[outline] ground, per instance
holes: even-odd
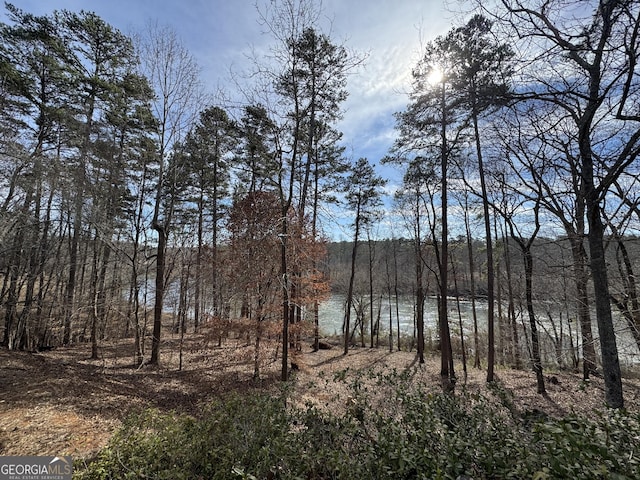
[[[70,455],[76,458],[90,458],[105,444],[127,414],[141,408],[150,407],[196,415],[203,404],[229,391],[251,392],[257,390],[274,389],[278,387],[281,366],[276,342],[264,341],[260,382],[253,379],[253,343],[242,340],[227,340],[220,346],[205,336],[192,334],[183,341],[182,367],[180,371],[179,338],[168,338],[162,346],[160,367],[133,367],[132,344],[127,340],[104,344],[98,360],[90,360],[90,346],[80,345],[37,353],[0,351],[0,455]],[[437,392],[439,388],[439,359],[431,356],[423,366],[416,362],[415,352],[390,352],[384,349],[354,348],[345,357],[340,347],[314,352],[306,344],[295,360],[299,368],[294,374],[296,378],[294,397],[302,404],[308,402],[334,410],[348,402],[347,382],[333,382],[337,372],[345,372],[349,375],[356,371],[372,367],[384,372],[393,370],[416,369],[415,380]],[[514,404],[523,411],[539,410],[549,415],[560,416],[573,412],[588,414],[603,407],[604,387],[600,378],[594,378],[586,385],[578,374],[567,372],[546,372],[548,395],[536,394],[533,372],[498,368],[496,372],[498,381],[514,394]],[[485,371],[470,369],[465,383],[461,370],[461,365],[457,365],[458,389],[486,390]],[[640,409],[640,380],[624,379],[626,408],[633,411]]]

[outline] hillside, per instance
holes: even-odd
[[[252,379],[253,345],[247,346],[244,340],[227,340],[221,347],[208,343],[205,336],[191,334],[184,341],[183,371],[179,371],[178,339],[169,339],[163,345],[162,366],[156,369],[131,367],[131,345],[123,341],[104,346],[100,360],[89,361],[90,347],[83,345],[38,353],[0,351],[0,382],[3,392],[0,402],[0,455],[19,455],[68,454],[76,458],[93,456],[107,441],[128,414],[143,408],[150,407],[197,416],[203,406],[213,399],[232,391],[248,395],[259,391],[278,390],[280,362],[274,360],[275,344],[264,343],[263,379],[257,382]],[[308,402],[336,413],[347,407],[349,399],[348,381],[358,372],[372,368],[381,373],[416,369],[413,381],[439,392],[439,359],[430,357],[425,365],[419,366],[413,353],[355,348],[345,357],[339,348],[314,352],[306,347],[297,360],[300,368],[292,397],[302,404]],[[547,372],[548,396],[535,394],[535,378],[531,372],[497,369],[499,381],[513,396],[513,404],[522,412],[541,412],[558,417],[572,412],[588,415],[603,407],[603,381],[597,377],[586,386],[578,374],[566,372]],[[457,365],[459,377],[458,389],[488,393],[482,371],[470,370],[465,386],[460,374],[461,366]],[[627,378],[624,382],[626,407],[636,413],[640,407],[640,380]]]

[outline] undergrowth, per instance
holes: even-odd
[[[128,418],[106,447],[89,464],[76,464],[76,480],[143,478],[164,479],[437,479],[520,479],[524,478],[621,479],[640,478],[640,416],[622,411],[601,411],[595,420],[575,416],[559,419],[549,418],[539,412],[519,412],[506,390],[496,384],[487,396],[463,392],[455,395],[428,393],[411,383],[411,376],[405,373],[372,378],[337,376],[334,381],[349,383],[353,404],[342,413],[322,411],[310,405],[295,408],[291,405],[289,392],[245,396],[234,394],[213,403],[197,418],[147,409]]]

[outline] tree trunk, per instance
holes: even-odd
[[[40,223],[41,206],[42,184],[39,173],[37,174],[34,203],[35,208],[32,217],[33,225],[27,228],[28,233],[29,253],[29,260],[26,274],[27,276],[23,304],[23,308],[18,319],[18,323],[23,333],[28,333],[27,325],[32,322],[31,311],[35,297],[35,286],[39,275],[39,271],[44,267],[42,263],[40,253],[42,249],[41,243],[46,241],[46,237],[40,238]],[[29,338],[25,335],[20,342],[20,349],[35,347],[35,345],[29,345],[29,340],[41,345],[44,339],[40,338]],[[35,168],[39,169],[38,163]],[[40,335],[37,331],[35,335]]]
[[[375,333],[374,324],[374,311],[373,288],[373,243],[370,232],[367,228],[368,259],[368,266],[369,288],[369,299],[370,303],[369,307],[370,317],[370,348],[374,348],[374,337]]]
[[[20,253],[23,243],[22,232],[25,230],[21,228],[15,234],[12,259],[9,263],[8,274],[5,278],[5,282],[8,282],[8,288],[6,291],[5,313],[4,336],[3,343],[11,350],[18,349],[15,330],[17,326],[18,282],[21,259]]]
[[[82,193],[77,193],[75,208],[75,212],[70,252],[69,262],[70,262],[63,308],[64,316],[63,345],[69,345],[71,341],[71,334],[73,310],[74,298],[76,286],[76,279],[78,264],[78,252],[80,232],[82,224]]]
[[[201,305],[202,265],[203,237],[203,218],[204,214],[203,207],[204,209],[202,191],[200,191],[200,196],[198,200],[198,214],[197,237],[197,246],[195,272],[194,299],[194,332],[197,332],[200,324],[201,309]]]
[[[481,146],[479,133],[477,108],[474,97],[472,108],[472,116],[477,157],[478,161],[478,172],[480,180],[483,205],[483,213],[485,229],[485,238],[487,254],[487,299],[488,303],[487,312],[487,334],[488,338],[487,367],[487,382],[494,382],[495,350],[495,333],[494,310],[494,272],[493,249],[491,226],[491,222],[489,212],[489,205]]]
[[[536,375],[537,387],[537,393],[542,394],[546,393],[540,354],[540,347],[533,302],[533,258],[531,253],[530,244],[523,248],[523,254],[525,266],[525,290],[527,310],[531,329],[532,357],[533,369]]]
[[[604,244],[604,229],[601,219],[600,206],[598,200],[594,198],[595,192],[587,188],[587,214],[589,225],[589,232],[588,236],[591,261],[591,270],[595,293],[595,302],[605,385],[605,401],[610,408],[623,408],[624,404],[619,359],[611,309]]]
[[[456,297],[456,302],[458,317],[458,323],[460,331],[460,337],[462,356],[464,379],[466,383],[467,375],[467,364],[466,349],[465,345],[463,324],[461,311],[460,300],[460,293],[458,289],[458,284],[455,266],[454,262],[453,255],[450,255],[450,260],[452,269],[452,273],[454,281],[454,286]]]
[[[507,280],[507,294],[508,298],[507,303],[507,324],[511,327],[512,341],[512,358],[514,368],[518,369],[522,368],[520,348],[520,343],[518,331],[517,319],[515,309],[512,275],[511,260],[510,256],[509,241],[505,235],[504,240],[505,245],[504,250],[505,267]]]
[[[281,249],[280,247],[281,257],[280,273],[282,284],[282,310],[283,314],[282,323],[282,339],[283,349],[282,354],[281,377],[281,381],[287,381],[289,376],[288,359],[289,335],[289,284],[286,251],[286,244],[288,232],[288,222],[286,217],[290,203],[291,202],[287,202],[287,208],[282,208],[281,234],[280,232]]]
[[[397,342],[397,350],[401,352],[401,336],[400,327],[399,304],[399,297],[398,274],[397,252],[395,240],[393,246],[394,270],[394,292],[395,306],[396,320]]]
[[[476,299],[475,265],[473,251],[473,242],[470,229],[468,210],[469,209],[465,208],[464,217],[468,254],[468,258],[470,277],[469,276],[472,312],[473,320],[474,342],[474,348],[475,352],[474,359],[474,368],[479,369],[481,368],[480,356],[479,337],[478,320],[477,316]]]
[[[602,52],[599,51],[589,69],[589,99],[584,112],[578,123],[578,142],[580,153],[582,182],[589,230],[588,238],[591,272],[594,286],[596,311],[605,386],[605,401],[610,408],[624,408],[620,366],[612,315],[604,243],[604,227],[602,221],[600,192],[595,183],[595,170],[591,139],[593,122],[600,103]],[[611,33],[613,4],[603,4],[602,9],[604,37]]]
[[[420,365],[425,363],[424,352],[425,343],[424,338],[424,309],[425,303],[424,280],[423,278],[424,274],[420,221],[417,217],[415,224],[415,237],[414,245],[416,293],[416,318],[417,340],[417,353]],[[416,195],[416,215],[419,216],[419,204],[420,200],[419,195]]]
[[[385,250],[385,266],[387,281],[387,298],[389,310],[389,336],[388,340],[389,342],[389,352],[392,353],[393,351],[393,324],[392,301],[392,286],[390,273],[389,256],[389,251],[388,247]]]
[[[151,355],[149,363],[152,365],[159,365],[159,356],[161,336],[163,305],[165,286],[164,282],[166,255],[166,232],[165,227],[161,225],[156,221],[152,226],[158,232],[158,240],[156,260],[155,295],[154,308],[154,314]]]
[[[583,379],[588,380],[591,373],[595,373],[597,368],[596,363],[596,356],[593,336],[589,303],[588,286],[587,255],[582,238],[574,234],[567,234],[571,245],[574,276],[576,285],[577,301],[577,314],[582,340],[583,362]]]
[[[344,330],[344,355],[348,354],[350,338],[350,327],[351,309],[353,301],[353,293],[358,244],[359,240],[360,220],[360,202],[358,202],[356,210],[354,241],[351,256],[351,268],[345,309]]]
[[[446,113],[446,90],[444,81],[441,81],[441,107],[442,111],[441,126],[441,222],[441,246],[439,267],[440,279],[440,297],[439,324],[441,351],[441,380],[445,391],[452,391],[455,384],[455,375],[452,367],[453,363],[450,333],[448,319],[448,304],[447,300],[448,290],[448,181],[448,149],[446,131],[447,122]]]

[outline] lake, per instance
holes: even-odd
[[[319,323],[321,332],[325,335],[341,335],[344,318],[345,295],[332,295],[330,299],[320,304],[319,311]],[[398,298],[398,310],[400,325],[401,334],[413,335],[414,305],[413,298],[404,296]],[[395,336],[397,327],[395,298],[390,306],[388,299],[383,298],[380,313],[381,332],[389,332],[389,316],[391,311],[394,334]],[[425,302],[425,330],[437,331],[437,321],[438,309],[436,297],[428,297]],[[460,310],[465,332],[471,332],[473,328],[472,306],[470,301],[460,301]],[[486,303],[476,301],[476,306],[479,328],[483,330],[486,323]],[[455,299],[449,299],[450,320],[457,325],[458,313]],[[378,300],[374,306],[374,316],[377,316]],[[366,321],[369,322],[369,309],[367,305]],[[355,315],[352,310],[351,321],[353,325]]]
[[[345,295],[332,295],[330,299],[319,305],[319,325],[322,335],[341,335],[344,318]],[[640,363],[640,353],[626,323],[621,317],[619,313],[614,311],[614,326],[616,331],[620,362],[626,365],[634,365]],[[412,297],[404,296],[399,298],[398,307],[401,334],[413,336],[414,306]],[[538,324],[543,358],[554,359],[555,355],[554,347],[548,334],[553,334],[547,317],[539,311]],[[436,338],[438,330],[438,310],[436,297],[428,297],[425,302],[425,335],[433,334]],[[396,310],[394,298],[390,307],[388,299],[383,297],[380,316],[381,331],[388,335],[389,327],[389,313],[391,308],[394,336],[397,335]],[[471,302],[467,300],[460,300],[460,312],[465,336],[470,344],[473,333],[473,319]],[[481,300],[476,302],[476,307],[479,331],[485,334],[487,323],[487,302]],[[449,318],[452,336],[458,335],[458,312],[455,298],[449,298]],[[528,316],[518,315],[517,319],[520,335],[522,353],[526,355],[526,340],[523,336],[525,329],[530,336]],[[563,318],[563,355],[569,354],[569,331],[565,314]],[[580,347],[581,343],[575,322],[572,322],[572,334],[574,345]],[[592,328],[595,342],[597,342],[598,332],[595,312],[592,312]],[[367,324],[365,332],[369,332],[369,310],[367,305],[365,316]],[[499,329],[496,310],[496,341],[498,341]],[[378,301],[376,300],[373,314],[377,316]],[[353,327],[355,316],[352,310],[351,322]],[[599,344],[596,344],[596,352],[599,357]],[[511,338],[509,332],[506,338]]]

